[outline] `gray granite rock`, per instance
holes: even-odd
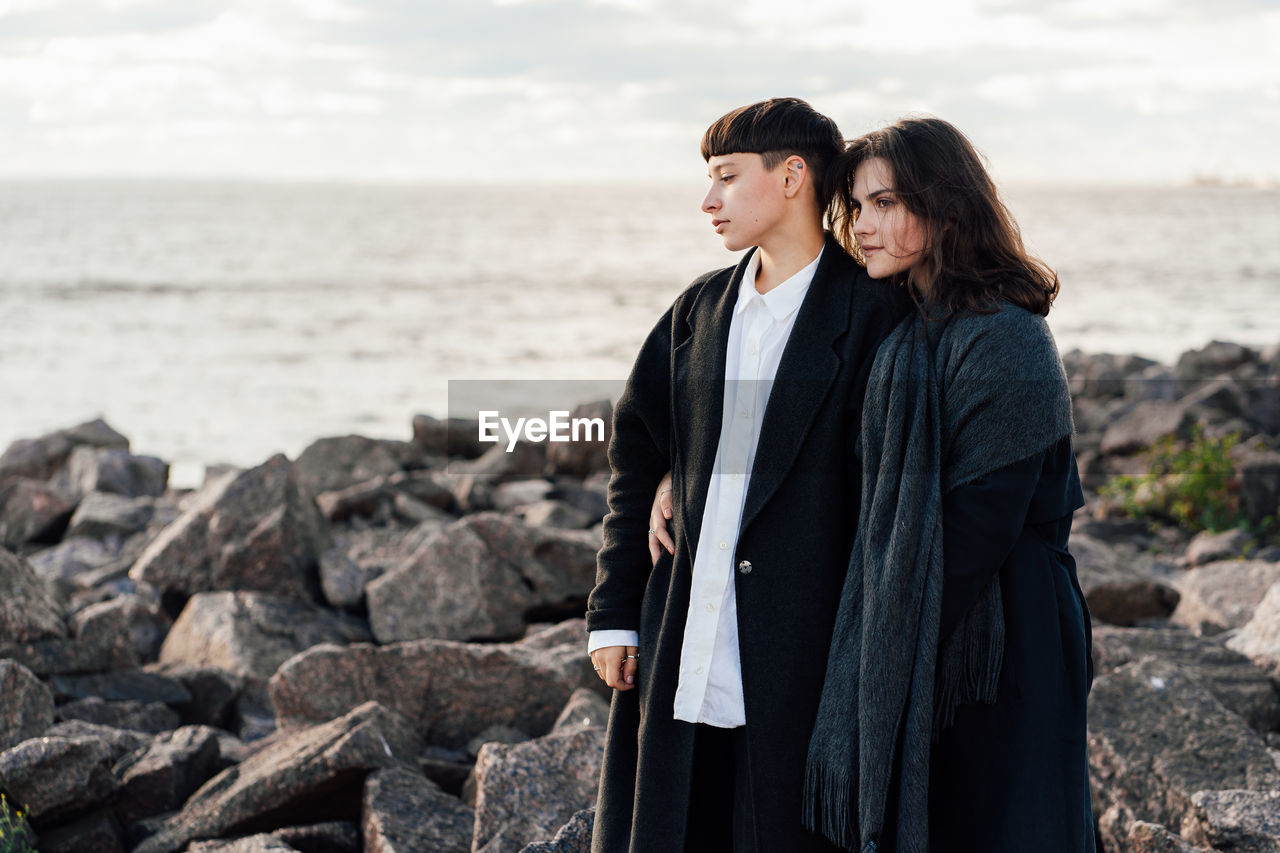
[[[573,530],[581,530],[591,525],[596,519],[587,512],[561,500],[547,499],[524,505],[514,509],[513,514],[527,525],[533,527],[549,527]]]
[[[613,413],[612,403],[607,398],[578,405],[569,414],[570,423],[575,423],[583,419],[598,420],[603,429],[598,431],[593,423],[590,430],[583,430],[576,439],[568,442],[550,442],[547,448],[547,471],[551,474],[561,474],[582,478],[594,471],[608,470],[607,448],[612,435]]]
[[[512,745],[488,744],[480,751],[475,770],[477,796],[474,846],[476,850],[502,850],[514,841],[521,845],[550,839],[578,812],[594,805],[603,755],[604,729],[592,728],[550,734],[528,743]]]
[[[1165,436],[1172,435],[1180,439],[1189,438],[1195,420],[1182,401],[1144,400],[1135,404],[1128,412],[1112,422],[1103,434],[1100,447],[1102,454],[1130,454],[1149,447]]]
[[[365,594],[365,586],[383,573],[384,569],[363,567],[349,556],[342,547],[332,547],[322,555],[319,562],[321,588],[327,602],[334,608],[345,610],[356,610],[364,604]]]
[[[1211,849],[1194,846],[1186,840],[1160,825],[1142,821],[1136,821],[1129,825],[1125,845],[1118,853],[1213,853]]]
[[[138,661],[126,613],[118,608],[107,608],[82,620],[73,620],[73,636],[52,638],[17,644],[0,644],[0,656],[16,660],[40,676],[73,673],[97,673],[136,666]]]
[[[1069,547],[1076,561],[1079,581],[1092,618],[1109,624],[1128,626],[1147,620],[1167,618],[1177,605],[1180,596],[1171,584],[1172,568],[1166,566],[1128,541],[1108,542],[1086,533],[1073,533]]]
[[[1184,564],[1193,567],[1240,557],[1253,540],[1252,536],[1244,530],[1233,529],[1219,532],[1202,531],[1191,540],[1184,554]]]
[[[595,556],[600,544],[591,532],[529,527],[498,513],[487,512],[466,517],[431,538],[401,564],[366,587],[371,628],[379,643],[425,638],[456,639],[502,639],[521,635],[528,613],[542,607],[584,601],[595,582]]]
[[[43,482],[22,478],[0,481],[0,546],[14,548],[29,543],[43,541],[55,541],[60,538],[75,508],[74,504],[65,493]]]
[[[322,438],[309,445],[298,457],[295,463],[300,483],[313,495],[336,491],[399,472],[403,467],[398,456],[385,441],[354,435]]]
[[[1280,580],[1280,564],[1254,560],[1250,561],[1226,561],[1207,564],[1181,574],[1173,582],[1181,597],[1179,603],[1171,617],[1173,623],[1186,626],[1199,634],[1211,635],[1242,627],[1251,619],[1255,608],[1272,585]]]
[[[1272,585],[1254,610],[1251,619],[1240,630],[1227,640],[1227,647],[1249,658],[1256,664],[1273,680],[1280,681],[1280,582]]]
[[[67,632],[60,609],[43,580],[38,577],[28,562],[18,555],[0,547],[0,646],[16,643],[23,643],[65,636]]]
[[[117,560],[121,553],[120,542],[77,536],[69,536],[55,545],[30,553],[28,560],[33,570],[42,578],[65,600],[77,587],[77,579],[88,573],[101,569]]]
[[[460,418],[438,419],[428,415],[421,414],[414,416],[412,423],[414,442],[430,453],[453,457],[473,458],[481,455],[489,447],[478,440],[478,421]]]
[[[1180,827],[1196,813],[1191,798],[1197,791],[1239,789],[1266,791],[1280,787],[1280,772],[1259,735],[1204,687],[1167,661],[1146,657],[1096,676],[1088,707],[1090,777],[1096,814],[1115,809],[1108,822],[1099,826],[1106,849],[1122,849],[1129,825],[1137,820]]]
[[[80,446],[73,449],[69,456],[62,480],[73,493],[84,496],[94,492],[107,493],[133,498],[158,497],[164,494],[168,485],[169,465],[157,457],[134,455],[124,449]]]
[[[554,724],[553,730],[557,732],[596,727],[603,728],[607,725],[610,708],[609,702],[604,699],[597,690],[581,687],[573,692]]]
[[[1241,510],[1256,524],[1262,524],[1266,518],[1280,516],[1280,450],[1258,448],[1244,450],[1238,460],[1240,483]]]
[[[255,590],[307,600],[319,599],[319,589],[315,571],[319,555],[330,546],[328,528],[309,491],[301,484],[292,463],[279,454],[251,470],[218,478],[195,495],[181,516],[150,543],[129,572],[133,579],[166,591],[187,595],[210,590]]]
[[[90,605],[75,613],[71,620],[71,626],[74,633],[79,636],[120,632],[120,642],[127,642],[132,648],[133,656],[140,662],[151,662],[157,658],[161,645],[173,622],[157,606],[136,595],[124,595]]]
[[[203,726],[186,726],[157,735],[147,746],[127,755],[114,765],[113,774],[122,782],[114,804],[115,814],[126,823],[180,809],[190,795],[216,772],[219,755],[219,740],[216,730]]]
[[[44,735],[51,738],[82,739],[94,740],[107,748],[110,762],[113,764],[131,752],[147,745],[154,735],[146,732],[119,728],[78,720],[57,721]]]
[[[271,832],[276,838],[304,853],[363,853],[360,828],[356,823],[348,821],[326,821],[325,822],[278,829]]]
[[[91,814],[41,833],[39,839],[39,853],[124,853],[128,849],[120,826],[111,809],[102,809]]]
[[[1180,672],[1208,690],[1227,708],[1240,716],[1257,732],[1264,733],[1280,728],[1280,698],[1269,679],[1244,655],[1226,648],[1215,639],[1196,636],[1184,628],[1173,627],[1161,629],[1096,626],[1093,630],[1093,650],[1096,672],[1103,673],[1149,657],[1155,657],[1175,665]]]
[[[185,724],[205,725],[220,728],[229,728],[236,700],[244,686],[245,678],[232,672],[211,666],[198,666],[177,662],[149,664],[147,670],[178,680],[191,696],[190,702],[172,702]]]
[[[23,477],[41,480],[49,479],[62,470],[74,448],[82,445],[128,450],[129,440],[99,419],[70,428],[50,433],[35,439],[20,439],[12,443],[0,457],[0,481],[14,477]]]
[[[180,718],[176,711],[161,702],[144,702],[133,700],[104,700],[94,696],[65,703],[57,708],[56,714],[59,720],[77,720],[110,727],[152,733],[160,733],[177,728],[180,724]]]
[[[289,826],[304,822],[311,815],[335,816],[346,810],[352,792],[358,801],[365,776],[372,770],[411,764],[423,745],[414,731],[398,714],[374,703],[367,703],[344,716],[320,725],[285,733],[238,764],[223,771],[196,791],[179,812],[161,823],[155,833],[136,846],[135,853],[178,853],[191,841],[217,838],[235,834],[241,827],[266,824]]]
[[[369,640],[361,622],[296,599],[255,592],[209,592],[193,596],[175,622],[161,648],[159,662],[216,667],[244,678],[250,684],[264,684],[284,661],[309,647],[324,643],[349,643]]]
[[[50,677],[48,683],[59,700],[64,700],[96,697],[107,700],[122,701],[126,700],[172,704],[181,704],[191,700],[191,695],[180,681],[161,674],[134,668],[109,672],[78,675],[55,675]]]
[[[48,687],[27,668],[12,660],[0,659],[0,697],[4,698],[0,705],[0,750],[8,749],[27,739],[39,736],[54,724],[54,698]]]
[[[363,799],[362,824],[365,853],[415,853],[419,851],[436,851],[440,853],[468,853],[472,848],[472,837],[475,818],[474,811],[421,775],[401,768],[388,768],[372,772],[366,780]]]
[[[1191,797],[1197,810],[1192,827],[1183,831],[1186,835],[1216,850],[1228,850],[1240,853],[1273,853],[1280,850],[1280,791],[1236,790],[1199,791]]]
[[[594,824],[595,808],[591,807],[575,813],[550,841],[536,842],[525,847],[520,853],[590,853]]]
[[[432,744],[462,749],[476,735],[493,725],[508,725],[535,736],[547,733],[575,689],[599,684],[585,651],[585,622],[574,620],[511,644],[470,644],[431,639],[386,645],[320,646],[306,651],[283,664],[270,682],[271,699],[281,726],[305,725],[332,718],[365,701],[375,700],[407,716]]]
[[[195,841],[186,848],[187,853],[285,853],[298,850],[272,834],[268,833],[261,833],[230,840]]]
[[[53,824],[87,811],[107,801],[120,785],[110,770],[113,760],[111,746],[95,737],[74,737],[45,736],[26,740],[0,754],[0,776],[10,797],[29,808],[31,819],[37,823]]]
[[[80,502],[71,517],[65,536],[103,539],[114,537],[121,540],[146,528],[154,515],[154,506],[150,497],[136,498],[102,492],[90,492]]]

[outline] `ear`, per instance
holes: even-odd
[[[797,155],[792,155],[783,162],[784,176],[784,191],[789,199],[797,196],[803,186],[808,182],[809,170],[803,158]]]

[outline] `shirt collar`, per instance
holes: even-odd
[[[760,265],[760,253],[758,248],[752,253],[740,284],[739,297],[734,310],[735,314],[741,314],[754,301],[758,300],[775,321],[782,321],[798,310],[811,283],[822,255],[822,249],[812,261],[789,278],[765,294],[760,294],[756,291],[755,284]]]

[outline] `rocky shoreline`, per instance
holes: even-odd
[[[588,850],[608,699],[585,654],[583,607],[592,583],[608,474],[603,442],[483,448],[474,423],[417,416],[407,442],[350,436],[321,439],[293,460],[278,455],[249,470],[214,470],[194,492],[169,488],[166,462],[130,453],[128,440],[100,420],[12,444],[0,459],[0,789],[25,811],[40,851],[216,851],[565,853]],[[1262,351],[1217,342],[1165,366],[1132,356],[1065,354],[1075,402],[1077,452],[1090,504],[1077,514],[1071,545],[1094,620],[1096,678],[1090,702],[1090,756],[1095,812],[1106,851],[1280,850],[1280,557],[1273,524],[1280,500],[1280,345]],[[1097,491],[1112,476],[1145,471],[1145,449],[1166,435],[1218,437],[1237,433],[1230,492],[1247,526],[1214,535],[1124,517],[1119,500]],[[609,418],[609,403],[597,401],[572,415]]]

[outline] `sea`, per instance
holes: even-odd
[[[0,446],[100,417],[131,439],[133,450],[168,460],[175,486],[198,485],[207,464],[256,465],[278,451],[294,457],[317,438],[339,434],[408,439],[414,414],[451,415],[450,389],[557,380],[616,394],[644,338],[675,296],[699,273],[734,263],[700,211],[702,184],[459,185],[110,180],[0,181]],[[1048,319],[1061,351],[1134,353],[1168,363],[1214,339],[1261,347],[1280,343],[1280,190],[1226,186],[1150,187],[1018,186],[1004,191],[1029,247],[1058,271],[1063,289]]]

